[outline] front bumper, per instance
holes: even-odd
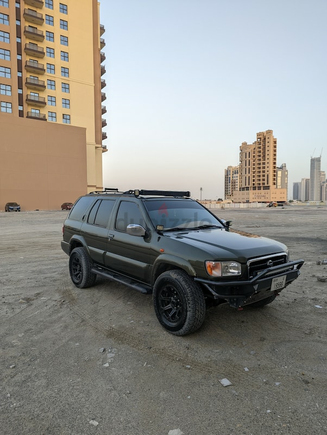
[[[243,281],[213,281],[200,278],[195,278],[193,279],[203,285],[211,294],[214,299],[222,299],[227,301],[232,307],[239,308],[269,297],[273,294],[278,294],[287,286],[297,278],[300,274],[300,269],[304,263],[304,260],[298,260],[265,269],[259,273],[254,278]],[[286,276],[285,286],[278,290],[271,290],[273,278],[281,277]]]

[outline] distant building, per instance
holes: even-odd
[[[309,200],[312,201],[320,201],[321,199],[321,157],[312,157],[310,163],[310,183]]]
[[[248,144],[244,141],[240,147],[239,180],[238,190],[233,191],[232,198],[234,202],[269,202],[274,201],[283,202],[287,201],[287,193],[288,175],[285,163],[277,170],[277,140],[273,135],[273,130],[266,131],[257,133],[257,140],[252,144]]]
[[[300,200],[300,196],[301,184],[300,182],[294,182],[293,185],[293,200]]]
[[[299,199],[303,202],[305,202],[309,200],[310,183],[310,179],[308,178],[303,178],[301,179],[300,188],[300,195]]]
[[[234,191],[238,190],[239,180],[239,166],[228,166],[225,170],[225,194],[224,198],[227,199],[232,199]]]

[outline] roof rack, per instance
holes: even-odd
[[[102,191],[93,191],[88,194],[97,194],[114,193],[119,193],[119,192],[118,188],[104,188],[104,190]]]
[[[126,194],[132,194],[136,196],[136,197],[141,196],[162,196],[183,197],[190,197],[191,195],[190,191],[175,191],[155,190],[136,189],[134,190],[130,190],[123,193]]]

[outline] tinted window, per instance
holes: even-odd
[[[145,229],[145,222],[137,204],[130,202],[126,201],[122,201],[120,204],[116,219],[115,228],[120,231],[126,231],[127,225],[132,224],[141,224]]]
[[[110,215],[114,205],[115,201],[113,200],[103,200],[100,205],[95,217],[95,225],[98,225],[103,227],[107,227]]]
[[[91,224],[94,224],[97,211],[98,211],[99,206],[101,202],[101,200],[97,200],[91,209],[91,210],[89,214],[87,222]]]
[[[70,219],[77,220],[82,220],[82,219],[91,203],[94,201],[94,197],[90,196],[84,196],[86,197],[81,197],[76,203],[73,208],[69,216]]]

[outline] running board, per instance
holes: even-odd
[[[140,283],[122,275],[120,275],[116,273],[111,272],[102,268],[92,267],[91,271],[94,273],[117,282],[125,285],[144,294],[148,294],[152,293],[152,287],[146,284]]]

